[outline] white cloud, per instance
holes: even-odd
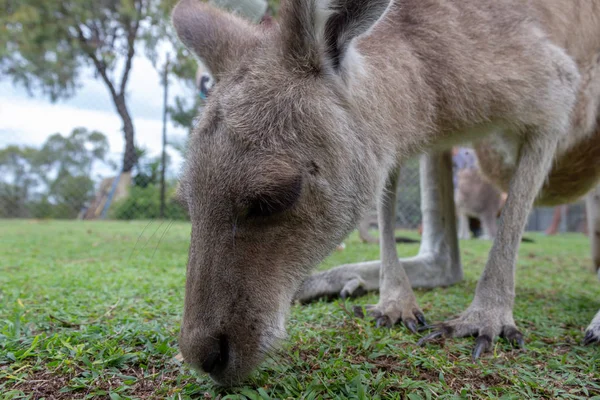
[[[0,97],[0,147],[12,144],[39,146],[52,134],[57,133],[68,135],[74,128],[84,127],[90,130],[97,130],[105,134],[109,142],[113,160],[117,154],[122,154],[124,147],[124,140],[121,130],[122,123],[119,117],[114,113],[103,111],[81,109],[70,106],[45,103],[37,100],[11,99],[4,97]],[[162,144],[162,121],[157,119],[135,118],[136,142],[138,146],[147,148],[151,155],[157,155],[161,152]],[[186,131],[168,124],[167,132],[172,137],[185,135]],[[174,167],[178,168],[181,160],[176,152],[170,151],[174,163]]]
[[[140,56],[135,56],[127,87],[126,94],[128,106],[133,116],[154,119],[160,119],[162,114],[163,100],[163,90],[161,86],[159,73],[147,58]],[[82,70],[81,77],[82,86],[71,99],[59,100],[55,104],[71,106],[83,109],[116,112],[107,88],[100,78],[95,78],[91,68]],[[9,80],[0,81],[0,100],[13,99],[32,99],[23,88],[13,86]],[[192,95],[179,82],[171,80],[169,88],[169,99],[171,103],[175,96]],[[40,97],[38,93],[34,93],[36,99],[49,103],[49,99]]]
[[[22,144],[39,146],[51,135],[57,132],[67,136],[75,127],[84,127],[90,130],[98,130],[106,135],[110,145],[111,159],[118,160],[124,149],[124,139],[121,131],[122,123],[114,108],[107,89],[101,81],[94,78],[90,71],[86,71],[82,80],[83,84],[74,97],[52,104],[48,99],[39,97],[31,98],[23,88],[17,87],[6,81],[0,82],[0,148],[10,144]],[[151,155],[160,155],[162,143],[162,126],[163,92],[158,73],[147,59],[136,56],[127,90],[127,102],[134,122],[137,145],[148,149]],[[186,135],[186,131],[169,123],[167,128],[169,137]],[[186,93],[183,88],[175,83],[170,86],[170,102],[177,95],[182,95]],[[182,160],[178,153],[172,150],[168,151],[173,161],[175,171],[179,168]]]

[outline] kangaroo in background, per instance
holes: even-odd
[[[497,188],[485,180],[478,169],[466,169],[458,172],[458,185],[455,189],[455,199],[458,217],[458,234],[460,239],[467,239],[471,238],[468,218],[473,217],[478,218],[481,222],[483,232],[481,239],[491,240],[496,236],[497,230],[497,219],[504,202],[502,194]]]
[[[190,140],[186,168],[181,180],[179,195],[188,208],[192,223],[180,348],[186,362],[206,372],[219,383],[229,386],[246,378],[285,334],[285,321],[293,298],[315,267],[354,229],[374,198],[379,198],[381,260],[364,267],[379,276],[380,303],[366,307],[379,325],[391,326],[399,320],[412,330],[426,321],[410,286],[437,286],[462,280],[456,233],[449,147],[473,141],[485,174],[508,194],[498,231],[471,305],[457,318],[441,323],[420,344],[437,337],[476,336],[473,357],[479,357],[499,335],[520,346],[524,340],[513,319],[515,263],[527,216],[534,203],[561,203],[589,192],[600,176],[600,130],[597,125],[600,96],[600,7],[591,0],[282,0],[279,25],[260,27],[196,0],[181,0],[172,12],[173,24],[182,42],[199,57],[217,80],[202,116]],[[421,165],[424,230],[419,256],[398,260],[393,228],[398,171],[404,159],[422,153]],[[599,316],[587,330],[590,344],[600,338]],[[599,252],[596,233],[594,252]]]
[[[482,175],[479,169],[474,151],[468,148],[453,148],[454,172],[454,196],[458,218],[458,238],[463,239],[468,239],[472,237],[469,227],[469,217],[479,218],[483,231],[482,239],[492,240],[496,235],[498,215],[504,203],[505,199],[502,193]]]

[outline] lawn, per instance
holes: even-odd
[[[352,399],[509,398],[600,398],[600,346],[582,348],[583,331],[600,306],[600,284],[591,270],[587,238],[578,233],[549,237],[528,233],[536,242],[521,245],[517,276],[516,322],[526,336],[527,351],[518,351],[501,341],[476,364],[471,361],[472,338],[449,340],[422,348],[414,346],[419,337],[398,325],[391,330],[377,329],[371,320],[352,317],[352,305],[376,302],[376,294],[345,301],[321,301],[305,306],[294,306],[288,323],[289,339],[281,350],[271,356],[245,386],[225,392],[174,359],[183,304],[186,263],[190,224],[162,222],[74,222],[1,220],[0,231],[0,397],[8,399],[24,398],[69,399],[84,398],[223,399],[293,399],[348,398]],[[452,287],[416,291],[419,302],[429,321],[438,322],[463,310],[469,304],[490,244],[474,240],[460,242],[465,274],[464,281]],[[337,264],[378,258],[378,245],[361,244],[354,233],[346,242],[346,250],[332,254],[319,268],[328,268]],[[398,244],[400,255],[414,255],[419,246]]]

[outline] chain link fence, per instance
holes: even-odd
[[[77,129],[69,136],[64,137],[50,136],[43,145],[37,148],[12,144],[0,150],[0,218],[18,218],[92,220],[144,220],[161,218],[175,220],[188,220],[187,211],[174,199],[181,162],[174,163],[171,156],[166,157],[165,180],[162,179],[163,161],[160,152],[148,153],[141,150],[137,151],[133,169],[128,172],[118,172],[122,154],[109,153],[107,146],[97,132],[89,132],[84,129]],[[404,164],[401,169],[397,203],[397,228],[410,230],[417,229],[421,223],[419,160],[417,156]],[[558,232],[585,232],[585,206],[581,201],[561,208],[560,217],[558,221],[556,208],[536,208],[530,214],[527,226],[528,231],[543,231],[554,223]],[[377,228],[377,213],[374,207],[366,217],[368,226]],[[180,143],[171,149],[169,154],[179,153],[181,160],[185,153],[184,144]]]
[[[400,229],[406,229],[408,230],[417,229],[421,223],[420,186],[419,159],[416,157],[407,161],[400,170],[400,175],[398,185],[396,217],[396,226]],[[376,205],[374,205],[364,218],[365,226],[369,228],[376,228],[378,224]]]
[[[556,207],[535,207],[529,215],[526,227],[526,231],[552,231],[552,233],[565,232],[572,232],[587,233],[585,201],[583,199],[574,203]],[[415,157],[404,164],[400,171],[400,178],[398,186],[397,201],[396,224],[397,228],[409,230],[418,229],[422,223],[420,188],[419,158]],[[377,212],[374,206],[366,217],[366,225],[372,229],[377,227]],[[480,230],[480,223],[473,217],[469,224],[475,230]]]
[[[119,153],[111,153],[109,157],[94,159],[92,150],[83,146],[70,154],[64,154],[60,151],[55,151],[60,158],[53,161],[52,154],[45,154],[46,145],[36,148],[14,144],[0,150],[0,218],[35,218],[95,220],[112,219],[121,220],[165,218],[187,220],[187,212],[174,200],[179,166],[174,169],[167,158],[167,176],[164,183],[164,202],[161,196],[163,185],[161,180],[162,160],[158,155],[150,156],[138,153],[134,168],[128,172],[120,172],[116,166],[121,158]],[[398,226],[405,229],[415,229],[420,223],[419,159],[410,160],[402,169],[398,197]],[[377,214],[374,208],[370,214],[373,225],[377,225]],[[69,145],[69,141],[66,137],[62,144]]]

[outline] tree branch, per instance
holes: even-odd
[[[121,80],[120,89],[120,94],[124,94],[127,83],[131,69],[132,65],[133,58],[135,54],[135,42],[139,28],[140,20],[142,17],[141,4],[140,8],[136,8],[137,15],[136,16],[135,21],[131,21],[128,28],[127,43],[127,50],[126,61],[124,69]]]
[[[92,60],[97,71],[100,75],[107,86],[115,103],[119,95],[116,91],[113,83],[110,79],[107,72],[106,65],[97,57],[94,49],[89,43],[79,25],[75,24],[77,31],[78,35],[78,39],[81,45],[83,50],[88,57]]]
[[[135,38],[137,30],[137,26],[132,34],[132,32],[128,33],[127,43],[128,49],[126,57],[126,61],[125,65],[121,79],[120,88],[120,93],[123,94],[125,90],[129,76],[131,70],[133,58],[135,54]]]

